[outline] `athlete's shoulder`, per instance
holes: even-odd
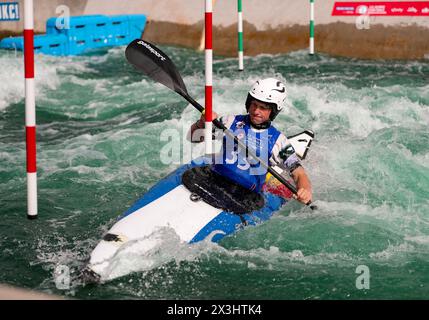
[[[273,125],[271,125],[269,129],[272,133],[275,133],[277,137],[276,142],[277,140],[280,144],[283,141],[287,141],[287,139],[285,135],[278,129]]]
[[[241,115],[236,115],[234,116],[237,121],[243,121],[247,119],[247,115],[245,115],[239,114]]]
[[[219,120],[225,125],[225,127],[229,129],[233,123],[235,119],[235,115],[224,115],[226,116],[222,116]]]
[[[220,119],[222,123],[226,126],[229,130],[234,123],[239,127],[243,127],[246,125],[248,121],[246,120],[248,119],[247,115],[228,115],[224,116]]]
[[[282,132],[281,133],[280,131],[276,129],[276,130],[280,132],[279,136],[278,135],[278,139],[279,141],[283,141],[287,142],[288,140],[287,136]]]
[[[289,140],[285,134],[281,132],[280,133],[275,141],[273,151],[275,155],[277,153],[284,149],[292,146]]]

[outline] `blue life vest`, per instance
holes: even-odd
[[[223,138],[223,150],[212,167],[212,170],[225,177],[238,183],[251,191],[260,192],[265,180],[267,171],[257,160],[251,159],[246,159],[245,155],[245,151],[240,148],[233,140],[225,135]],[[229,129],[233,132],[236,137],[251,149],[267,164],[272,154],[272,150],[281,132],[272,126],[266,129],[260,130],[252,129],[250,122],[250,117],[247,115],[237,115]]]

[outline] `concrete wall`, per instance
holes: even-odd
[[[65,5],[69,7],[72,15],[91,14],[119,14],[142,13],[147,14],[152,21],[164,21],[192,25],[203,19],[204,15],[204,0],[34,0],[35,30],[45,32],[45,20],[52,16],[59,15],[55,12],[59,5]],[[264,30],[280,26],[307,25],[309,18],[309,0],[243,0],[243,14],[245,19],[259,30]],[[237,18],[237,0],[214,0],[214,25],[225,27],[235,23]],[[332,17],[331,13],[335,0],[315,0],[316,24],[326,24],[340,22],[355,24],[355,17]],[[425,17],[372,17],[372,23],[377,24],[402,26],[415,24],[429,28],[429,19]],[[19,2],[21,13],[21,20],[17,22],[0,22],[0,30],[8,30],[20,32],[23,26],[23,18],[24,0],[0,0],[0,2]],[[414,0],[425,2],[426,0]]]
[[[194,24],[204,18],[204,0],[163,0],[110,1],[108,7],[105,0],[88,0],[84,10],[85,14],[101,13],[105,14],[126,13],[147,13],[152,20],[173,22],[183,24]],[[243,0],[243,18],[260,30],[275,28],[279,26],[308,25],[309,20],[310,0]],[[237,22],[237,0],[214,0],[213,12],[214,16],[213,21],[214,25],[225,27]],[[355,23],[355,17],[331,17],[332,8],[336,0],[315,0],[316,23],[325,24],[338,22]],[[425,17],[373,17],[373,23],[388,25],[410,25],[414,24],[429,27],[429,19]]]
[[[53,16],[58,16],[62,13],[56,13],[56,10],[59,6],[64,5],[70,8],[70,15],[82,15],[87,4],[87,0],[34,0],[34,28],[35,32],[42,33],[46,32],[46,20]],[[12,33],[21,33],[23,29],[24,25],[24,0],[0,0],[0,3],[11,2],[19,2],[20,17],[20,21],[6,21],[0,22],[0,32],[4,33],[8,31]]]
[[[330,16],[335,0],[315,0],[316,36],[316,51],[336,55],[361,58],[422,59],[429,54],[429,17],[371,17],[369,29],[365,30],[356,28],[356,17]],[[55,11],[58,6],[63,4],[70,7],[71,15],[92,14],[120,14],[143,13],[148,16],[149,22],[143,36],[146,40],[161,44],[169,44],[196,48],[200,46],[203,29],[204,0],[35,0],[35,32],[45,32],[45,19],[57,15]],[[282,53],[308,48],[309,27],[309,0],[243,0],[245,55],[253,55],[261,53]],[[237,0],[214,0],[214,54],[231,56],[237,53]],[[0,22],[0,37],[13,32],[22,32],[22,19],[18,22]],[[19,0],[21,10],[23,10],[23,0]]]

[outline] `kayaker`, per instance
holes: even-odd
[[[295,182],[298,192],[294,198],[305,204],[312,200],[312,190],[311,183],[294,149],[285,135],[275,128],[272,123],[282,109],[286,99],[287,94],[285,85],[279,80],[272,78],[267,78],[256,81],[248,93],[245,103],[247,114],[243,115],[233,115],[222,117],[219,120],[240,139],[256,152],[259,157],[273,165],[277,165],[288,171]],[[245,156],[243,151],[238,149],[234,142],[228,141],[228,137],[223,136],[223,151],[212,166],[213,171],[255,192],[276,188],[277,194],[290,197],[289,191],[281,184],[272,183],[272,179],[266,184],[267,171],[256,161]],[[204,113],[200,119],[192,125],[188,136],[192,142],[197,143],[205,141],[203,131],[205,124]],[[213,118],[217,118],[217,114],[213,111]]]

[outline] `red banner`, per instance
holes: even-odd
[[[429,1],[417,2],[418,1],[389,2],[383,1],[385,2],[335,2],[332,13],[332,16],[358,16],[362,15],[385,16],[429,16]]]

